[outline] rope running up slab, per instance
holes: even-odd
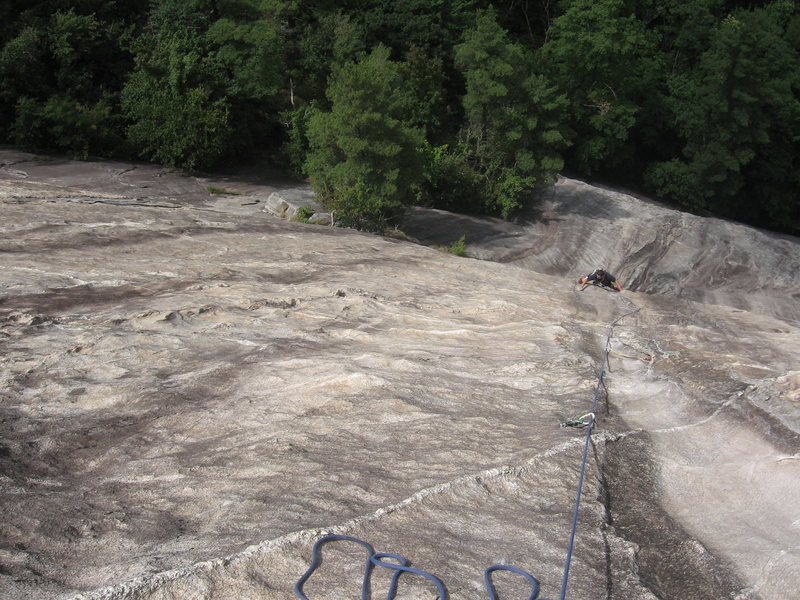
[[[354,537],[336,534],[330,534],[319,539],[312,548],[312,560],[308,569],[295,584],[294,593],[301,600],[309,600],[304,591],[304,585],[322,563],[322,547],[328,543],[342,541],[358,544],[365,549],[366,555],[361,590],[361,600],[369,600],[371,596],[371,578],[374,567],[379,566],[393,571],[385,600],[395,600],[400,576],[407,573],[425,578],[436,588],[439,600],[447,600],[448,596],[444,583],[437,577],[429,573],[413,568],[406,558],[393,554],[376,552],[370,544]],[[569,574],[580,510],[580,504],[591,437],[595,422],[595,416],[610,352],[610,343],[614,327],[621,319],[636,313],[639,308],[623,315],[610,324],[602,360],[596,382],[591,412],[584,415],[571,426],[586,426],[586,432],[572,521],[559,599],[565,600],[568,586]],[[490,600],[499,600],[491,575],[498,571],[508,571],[519,575],[526,579],[531,588],[528,600],[548,600],[539,598],[539,582],[534,576],[520,569],[503,565],[492,565],[484,571],[484,583]]]

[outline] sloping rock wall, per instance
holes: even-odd
[[[607,269],[620,279],[626,288],[650,294],[688,299],[708,304],[720,304],[794,320],[800,319],[800,255],[797,239],[718,219],[697,216],[667,208],[650,200],[590,185],[577,180],[560,178],[556,185],[536,191],[529,207],[514,222],[454,215],[440,211],[417,209],[410,211],[403,226],[406,232],[428,244],[448,244],[465,234],[468,246],[467,254],[476,258],[514,264],[533,271],[576,279],[598,268]]]
[[[790,598],[797,589],[800,479],[798,333],[796,300],[778,291],[796,287],[797,241],[736,229],[736,244],[751,243],[764,279],[750,279],[749,295],[738,296],[735,286],[695,291],[689,272],[674,280],[686,287],[657,289],[659,261],[678,273],[675,244],[721,239],[730,224],[698,220],[708,232],[685,234],[645,250],[625,236],[648,218],[638,199],[596,191],[576,182],[582,202],[548,204],[523,227],[473,220],[472,252],[501,262],[459,258],[416,244],[336,228],[299,224],[272,217],[262,210],[271,193],[292,186],[184,175],[141,165],[60,161],[7,151],[0,156],[0,201],[3,210],[0,274],[0,598],[290,598],[293,584],[307,568],[313,543],[326,531],[351,534],[443,578],[453,598],[485,598],[481,571],[496,562],[522,568],[540,578],[543,597],[558,597],[583,445],[583,430],[558,426],[590,409],[607,339],[611,350],[590,457],[569,584],[570,597],[630,599],[677,598]],[[356,596],[364,552],[335,548],[305,588],[311,599]],[[634,291],[575,290],[574,279],[598,262],[615,271]],[[604,213],[609,244],[591,243],[595,256],[576,241],[603,234],[585,225]],[[405,598],[434,597],[425,579],[404,582]],[[218,184],[241,195],[214,197],[206,188]],[[714,254],[699,247],[684,251],[699,259]],[[428,212],[432,237],[442,213]],[[504,578],[501,589],[523,591]],[[457,239],[463,218],[452,216]],[[414,211],[419,234],[424,213]]]

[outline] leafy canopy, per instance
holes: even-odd
[[[566,99],[544,76],[531,73],[532,55],[521,45],[510,40],[506,32],[497,22],[493,10],[478,13],[474,26],[465,32],[462,43],[455,47],[455,64],[464,76],[466,91],[462,100],[465,116],[457,149],[460,159],[475,175],[472,180],[480,184],[483,209],[506,217],[522,205],[524,194],[540,181],[548,181],[564,164],[560,153],[568,144],[565,130],[559,122],[559,114],[566,105]]]
[[[309,152],[306,168],[315,192],[337,214],[340,221],[363,229],[380,230],[405,205],[411,203],[413,186],[421,179],[419,148],[423,140],[421,130],[410,125],[405,118],[409,113],[408,96],[401,92],[404,86],[400,65],[389,58],[389,48],[380,45],[361,61],[344,63],[334,70],[327,93],[331,106],[330,111],[315,110],[308,123]]]

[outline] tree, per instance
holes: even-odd
[[[268,133],[278,129],[280,106],[277,98],[282,84],[284,67],[278,16],[285,4],[278,0],[241,0],[237,2],[215,2],[211,0],[157,0],[153,5],[146,29],[133,43],[136,67],[122,93],[122,105],[129,122],[128,136],[141,155],[164,164],[193,168],[211,166],[273,139]]]
[[[623,0],[572,0],[564,14],[554,20],[548,32],[547,40],[537,53],[539,71],[548,75],[569,98],[569,125],[574,131],[574,145],[568,159],[572,167],[589,174],[614,166],[615,158],[624,155],[630,132],[637,123],[637,116],[644,101],[657,87],[657,77],[664,71],[655,49],[655,40],[627,8]]]
[[[344,62],[359,60],[378,44],[389,47],[391,59],[405,65],[404,79],[415,88],[408,95],[417,95],[417,100],[411,103],[417,113],[416,118],[434,144],[442,143],[458,129],[461,116],[458,101],[463,83],[452,67],[452,48],[459,41],[464,26],[476,2],[472,0],[410,0],[403,2],[384,0],[347,0],[338,2],[315,2],[311,8],[308,4],[299,4],[291,14],[287,31],[292,87],[292,111],[284,115],[290,140],[285,155],[296,166],[298,156],[308,151],[301,142],[308,106],[311,102],[323,109],[330,109],[324,93],[333,69]]]
[[[208,29],[211,16],[210,3],[200,0],[181,2],[177,0],[159,0],[153,5],[146,30],[135,41],[133,47],[136,63],[136,67],[122,93],[122,107],[131,123],[128,129],[128,138],[142,156],[160,163],[173,166],[197,167],[210,165],[223,154],[228,139],[232,134],[229,117],[229,107],[225,98],[215,98],[207,76],[207,49],[203,36]]]
[[[324,102],[325,91],[329,77],[334,67],[345,62],[357,60],[365,56],[367,47],[365,43],[363,29],[346,13],[339,10],[331,13],[313,13],[313,17],[308,16],[306,21],[295,25],[297,39],[293,41],[291,29],[289,39],[294,42],[293,54],[289,74],[292,79],[292,109],[301,109],[313,100]]]
[[[337,215],[337,220],[361,229],[380,230],[406,205],[412,201],[414,186],[421,180],[421,165],[418,149],[423,143],[422,131],[407,124],[406,118],[410,110],[408,96],[402,93],[403,84],[400,66],[389,58],[389,49],[379,45],[365,58],[357,62],[348,62],[335,69],[327,93],[331,106],[330,111],[314,110],[308,123],[309,153],[306,165],[314,191]]]
[[[290,101],[285,91],[289,84],[285,77],[286,66],[281,27],[281,20],[287,4],[281,0],[251,0],[246,2],[217,3],[219,18],[211,24],[205,38],[209,48],[209,73],[217,82],[216,95],[227,99],[230,106],[231,120],[236,130],[230,147],[233,153],[248,152],[260,145],[276,147],[277,143],[270,141],[279,137],[279,114]]]
[[[121,141],[121,125],[116,107],[117,95],[127,60],[117,40],[124,27],[122,23],[102,23],[93,14],[83,15],[71,9],[65,12],[57,11],[40,20],[29,17],[31,23],[6,44],[0,53],[0,103],[5,106],[2,115],[8,115],[0,124],[14,143],[28,149],[65,151],[74,157],[85,158],[90,153],[109,155]]]
[[[506,217],[521,206],[523,194],[537,182],[549,180],[564,165],[560,153],[568,144],[565,133],[559,122],[559,114],[566,104],[566,98],[557,92],[544,76],[531,74],[531,56],[518,44],[511,42],[496,20],[492,10],[478,13],[475,25],[464,33],[463,42],[455,47],[455,62],[466,82],[466,92],[462,99],[465,115],[457,152],[482,183],[483,209]]]
[[[672,106],[678,129],[684,141],[682,156],[654,165],[648,173],[648,180],[657,192],[675,198],[689,209],[707,209],[727,216],[759,220],[798,217],[798,164],[800,160],[800,102],[797,91],[800,87],[800,57],[783,36],[780,3],[753,11],[738,11],[725,18],[713,32],[710,47],[701,57],[695,69],[671,78]]]
[[[39,28],[27,27],[11,40],[7,42],[0,53],[0,114],[0,125],[5,135],[15,122],[18,102],[24,98],[31,99],[47,96],[52,91],[45,75],[46,71],[44,64],[46,49],[45,32]],[[41,137],[45,138],[45,133],[41,130]],[[32,138],[38,135],[33,133]]]
[[[472,0],[406,0],[399,2],[392,0],[375,0],[362,10],[355,13],[365,32],[365,40],[370,47],[382,42],[391,49],[395,58],[403,57],[411,48],[417,47],[432,58],[444,59],[451,54],[453,46],[458,43],[461,33],[470,20],[470,15],[478,4],[483,3]]]

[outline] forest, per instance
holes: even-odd
[[[346,225],[376,232],[392,224],[405,207],[415,205],[514,219],[535,187],[550,184],[559,173],[638,191],[685,210],[733,219],[778,232],[800,235],[800,11],[795,0],[750,1],[736,0],[452,0],[4,0],[0,6],[0,143],[31,151],[59,153],[74,158],[136,159],[191,170],[211,170],[260,158],[310,182],[317,195]]]

